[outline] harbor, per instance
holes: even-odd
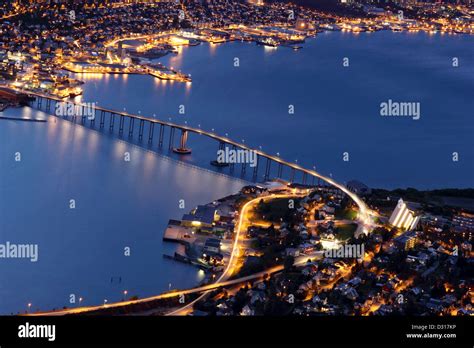
[[[239,201],[246,196],[240,191],[239,193],[226,197],[205,205],[198,205],[188,213],[183,215],[181,220],[169,220],[167,227],[163,235],[163,240],[167,242],[179,243],[182,247],[172,255],[163,255],[166,257],[178,261],[192,264],[208,271],[212,274],[222,271],[225,261],[229,256],[230,247],[234,230],[236,213],[239,205]]]

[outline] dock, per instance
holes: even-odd
[[[196,266],[205,271],[210,269],[212,267],[203,264],[199,262],[198,261],[178,252],[175,252],[174,255],[163,254],[164,258],[192,265]]]
[[[182,222],[175,220],[170,220],[163,236],[163,241],[176,242],[183,244],[193,243],[196,239],[193,232],[191,228],[179,225]]]

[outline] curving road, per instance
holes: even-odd
[[[242,208],[239,218],[239,222],[235,231],[235,237],[230,257],[226,267],[220,277],[216,280],[215,284],[221,283],[225,283],[230,276],[232,275],[236,268],[236,260],[238,259],[239,245],[240,240],[241,236],[243,230],[245,230],[247,219],[247,215],[251,207],[258,203],[262,198],[264,201],[282,198],[290,198],[299,196],[301,195],[281,195],[271,195],[264,197],[258,197],[247,202]],[[193,305],[205,297],[209,291],[207,291],[188,304],[176,310],[170,312],[165,315],[181,315],[185,314],[192,309]],[[263,274],[269,272],[260,272]],[[257,279],[259,276],[257,273]]]

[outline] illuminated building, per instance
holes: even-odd
[[[172,45],[188,45],[190,40],[176,36],[171,36],[169,39],[169,43]]]
[[[414,211],[409,209],[406,203],[400,198],[396,207],[390,217],[389,222],[392,226],[405,229],[411,229],[411,230],[415,229],[419,221],[420,217],[415,215]]]
[[[406,250],[404,251],[409,250],[414,248],[418,240],[416,232],[412,231],[408,231],[399,236],[394,239],[394,244],[401,249]]]
[[[298,18],[295,23],[295,29],[300,30],[310,30],[314,29],[314,25],[313,25],[307,21],[303,19],[299,18]]]
[[[211,206],[205,206],[201,205],[196,208],[189,214],[183,215],[182,222],[182,226],[208,229],[212,228],[215,222],[219,220],[219,216],[215,207]]]
[[[264,1],[262,0],[248,0],[248,3],[259,6],[263,6],[264,5]]]
[[[463,212],[454,216],[452,222],[452,231],[459,234],[467,240],[472,240],[472,234],[474,231],[474,214],[470,214],[465,212]]]

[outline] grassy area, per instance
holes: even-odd
[[[357,215],[357,211],[353,209],[349,208],[344,208],[346,209],[338,209],[336,210],[334,215],[336,220],[352,220],[356,219]]]
[[[345,240],[350,238],[354,236],[354,232],[355,232],[357,228],[357,224],[345,224],[338,226],[336,229],[336,238],[339,240]]]

